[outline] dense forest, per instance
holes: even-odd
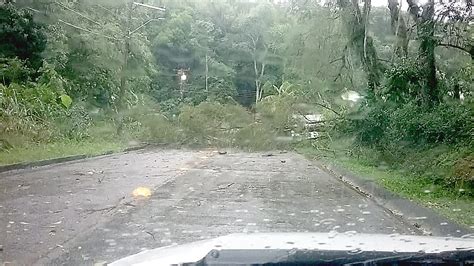
[[[327,158],[347,156],[372,165],[402,169],[419,178],[416,182],[428,182],[441,186],[443,190],[463,189],[472,192],[474,185],[474,110],[472,2],[468,0],[387,0],[386,6],[372,6],[371,0],[290,0],[284,1],[140,0],[83,0],[2,0],[0,4],[0,153],[2,157],[40,145],[44,147],[64,143],[142,142],[193,147],[234,147],[249,150],[276,149],[309,149]],[[318,132],[308,139],[307,115],[319,116],[312,130]]]

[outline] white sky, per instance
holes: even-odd
[[[384,7],[388,6],[388,1],[386,0],[372,0],[372,6],[384,6]],[[406,1],[407,0],[402,0],[402,9],[405,10],[407,9],[408,5]],[[424,3],[428,0],[418,0],[418,3]],[[400,2],[400,1],[401,0],[397,1]]]
[[[372,5],[375,6],[387,6],[387,0],[372,0]]]

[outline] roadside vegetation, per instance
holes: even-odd
[[[324,6],[317,1],[289,1],[279,5],[269,2],[185,1],[145,1],[148,6],[166,6],[166,12],[137,5],[130,1],[99,1],[87,2],[24,0],[1,2],[0,10],[0,165],[80,154],[99,154],[145,143],[175,148],[237,148],[248,151],[295,150],[311,157],[339,164],[376,181],[390,190],[417,201],[467,225],[474,225],[472,206],[474,198],[474,131],[472,14],[471,5],[462,1],[427,1],[423,4],[408,0],[402,2],[410,7],[406,12],[399,9],[399,1],[387,0],[387,7],[370,6],[370,1],[359,3],[347,0],[329,1]]]

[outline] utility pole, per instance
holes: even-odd
[[[208,90],[208,70],[209,72],[208,63],[208,55],[206,52],[205,61],[205,88],[207,95],[209,91]]]
[[[123,132],[123,124],[124,124],[122,111],[125,106],[125,96],[127,88],[127,77],[128,65],[130,50],[130,40],[133,34],[151,22],[154,21],[164,19],[162,18],[154,19],[150,19],[138,27],[132,30],[131,26],[132,22],[132,16],[134,5],[138,8],[138,6],[159,11],[167,11],[163,8],[157,7],[149,5],[136,2],[130,0],[127,4],[127,18],[125,27],[125,31],[123,43],[123,64],[121,69],[120,84],[120,88],[118,96],[118,107],[117,109],[119,125],[118,123],[117,132],[120,136]]]
[[[130,51],[130,38],[131,34],[130,27],[132,16],[133,1],[130,1],[130,3],[127,3],[127,18],[125,32],[123,47],[124,51],[123,52],[123,64],[121,69],[120,84],[120,88],[118,96],[118,103],[117,110],[119,118],[119,124],[117,130],[117,134],[121,135],[123,131],[123,115],[121,112],[124,108],[125,104],[124,100],[125,96],[127,79],[128,59]]]
[[[189,70],[190,69],[185,69],[181,68],[177,70],[177,75],[179,79],[180,91],[180,99],[183,100],[184,98],[185,82],[186,84],[187,78],[187,73]]]

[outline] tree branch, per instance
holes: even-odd
[[[419,19],[420,13],[420,7],[417,5],[415,0],[407,0],[408,6],[408,10],[412,16],[415,20],[415,21]]]
[[[464,47],[453,44],[445,43],[438,43],[438,46],[441,46],[449,48],[454,48],[465,52],[469,54],[474,61],[474,46]]]
[[[319,103],[315,102],[317,103],[314,103],[314,104],[324,108],[331,111],[337,115],[340,116],[342,116],[340,113],[329,107],[323,104]]]

